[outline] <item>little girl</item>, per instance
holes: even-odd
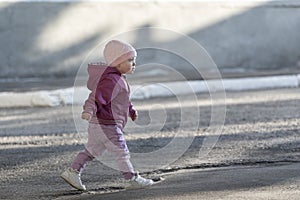
[[[145,179],[135,172],[131,163],[128,149],[122,131],[126,124],[128,115],[134,121],[138,116],[137,112],[133,107],[129,99],[130,95],[130,89],[128,83],[124,74],[129,74],[134,72],[136,64],[135,61],[137,55],[136,51],[130,44],[117,40],[112,40],[106,44],[103,52],[106,64],[89,64],[88,67],[89,78],[87,84],[88,88],[91,92],[83,107],[82,118],[89,121],[88,134],[88,141],[83,151],[79,153],[69,168],[60,175],[65,181],[78,190],[86,190],[86,187],[82,184],[80,176],[87,163],[96,157],[102,155],[106,150],[114,154],[119,168],[125,179],[129,181],[132,187],[145,187],[153,184],[152,179]]]

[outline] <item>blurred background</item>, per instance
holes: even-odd
[[[223,78],[293,74],[300,73],[300,1],[176,1],[70,1],[0,1],[0,8],[0,91],[11,91],[47,89],[73,86],[75,78],[80,66],[94,48],[109,38],[127,31],[133,32],[130,42],[137,47],[139,43],[170,44],[180,43],[181,37],[162,37],[155,35],[151,31],[140,33],[139,28],[156,27],[174,31],[191,38],[200,44],[207,52],[218,67]],[[148,65],[142,71],[158,81],[175,80],[174,76],[168,76],[168,72],[152,67],[148,63],[158,63],[173,68],[189,80],[202,79],[201,75],[197,74],[188,62],[169,53],[144,49],[139,51],[138,64]],[[144,75],[137,70],[137,74],[134,78],[130,76],[131,81],[139,82]],[[98,51],[99,58],[92,59],[102,61],[102,52]],[[190,46],[183,46],[188,52]]]

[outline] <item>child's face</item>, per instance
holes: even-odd
[[[136,64],[136,57],[132,57],[134,58],[131,58],[127,60],[120,64],[117,68],[122,74],[130,74],[134,72]]]

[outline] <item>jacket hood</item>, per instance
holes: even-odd
[[[118,74],[121,75],[121,74],[115,67],[111,67],[104,63],[91,63],[89,64],[88,65],[88,73],[89,77],[87,83],[87,88],[92,91],[93,90],[97,87],[98,84],[101,77],[106,75],[110,73]]]

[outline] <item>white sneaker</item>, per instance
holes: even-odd
[[[73,187],[79,190],[84,190],[82,191],[86,190],[85,184],[84,186],[81,181],[80,174],[77,170],[70,168],[68,168],[68,169],[64,171],[61,175],[62,180],[63,179]]]
[[[154,181],[150,179],[148,179],[141,177],[138,173],[136,176],[132,177],[132,179],[130,181],[130,186],[127,188],[142,188],[150,186],[154,184]]]

